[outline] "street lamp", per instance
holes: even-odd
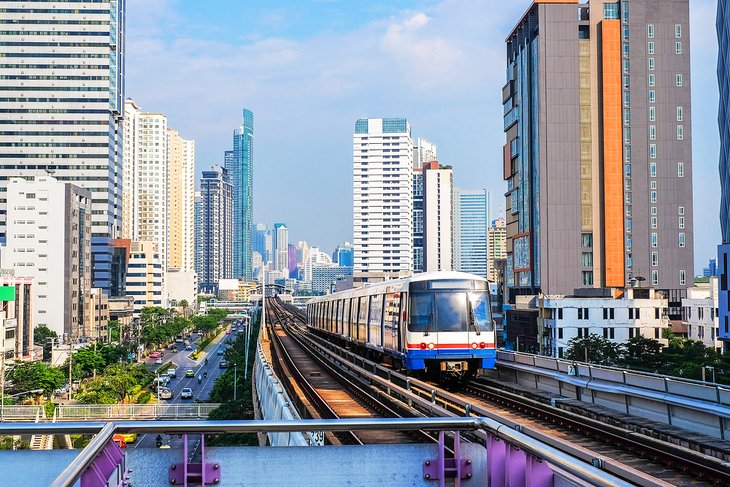
[[[234,368],[234,372],[233,391],[233,397],[234,403],[237,399],[237,364],[233,363]]]

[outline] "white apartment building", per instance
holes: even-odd
[[[18,360],[29,361],[43,359],[34,353],[33,297],[33,279],[26,277],[15,277],[10,269],[3,269],[4,274],[0,276],[0,353],[4,355],[5,360]],[[3,267],[7,249],[2,249]]]
[[[330,266],[334,264],[331,258],[327,253],[323,252],[317,247],[312,247],[308,249],[307,257],[304,263],[304,276],[303,280],[306,282],[312,282],[313,278],[313,271],[314,267],[323,266]]]
[[[423,171],[424,268],[424,272],[437,271],[449,271],[453,270],[454,218],[454,200],[453,173],[451,166],[442,166],[436,160],[423,164]]]
[[[437,153],[437,145],[424,138],[419,137],[416,142],[413,149],[414,154],[413,161],[413,168],[416,170],[420,170],[425,163],[438,160]]]
[[[131,241],[130,255],[127,267],[126,284],[126,296],[134,296],[134,316],[138,317],[142,308],[150,306],[166,306],[163,297],[163,284],[162,280],[163,272],[163,261],[156,242],[142,241]]]
[[[496,282],[500,280],[499,271],[495,265],[496,260],[505,260],[507,256],[507,247],[506,243],[507,235],[505,220],[502,216],[493,221],[487,232],[488,238],[488,277],[490,281]]]
[[[168,129],[168,177],[169,243],[167,268],[179,269],[183,271],[194,271],[194,237],[195,167],[195,140],[185,140],[176,130]]]
[[[92,216],[91,192],[70,184],[63,183],[49,176],[40,176],[31,181],[20,178],[11,178],[7,184],[7,248],[3,265],[14,269],[15,276],[33,278],[34,326],[46,326],[60,335],[79,337],[86,336],[86,303],[92,288],[92,262],[91,258]]]
[[[683,323],[686,327],[687,338],[700,341],[707,347],[714,348],[718,351],[722,351],[722,343],[718,338],[719,318],[718,314],[719,298],[717,277],[710,277],[708,283],[695,283],[695,286],[687,289],[687,297],[682,299],[682,304],[684,312],[684,318]]]
[[[272,235],[273,242],[274,270],[279,271],[288,271],[288,229],[286,225],[282,223],[275,223]]]
[[[407,275],[412,272],[413,233],[412,224],[413,213],[412,192],[413,148],[410,126],[405,118],[371,118],[356,120],[353,139],[354,241],[354,270],[356,279],[368,279],[377,275],[379,279]]]
[[[668,304],[667,299],[653,289],[637,289],[627,288],[622,298],[602,297],[542,296],[538,298],[539,313],[538,318],[538,339],[542,339],[541,348],[543,354],[555,357],[563,357],[571,339],[596,334],[616,343],[623,343],[638,335],[666,342],[662,335],[662,330],[671,326],[665,314]]]
[[[103,259],[95,259],[96,285],[108,288],[110,250],[104,239],[119,237],[121,230],[122,148],[121,125],[124,95],[124,1],[75,0],[42,3],[36,2],[3,2],[3,28],[0,32],[0,70],[3,74],[0,84],[3,110],[0,116],[0,192],[5,190],[9,177],[43,177],[51,170],[59,181],[69,182],[92,192],[92,227],[95,255],[106,254]],[[0,211],[0,242],[4,242],[7,234],[5,211]],[[7,210],[4,197],[0,202],[0,210]]]

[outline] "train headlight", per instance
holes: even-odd
[[[485,349],[486,347],[486,343],[484,342],[480,342],[479,346],[481,349]]]
[[[433,343],[429,343],[428,345],[428,349],[431,350],[432,350],[436,347],[435,346]]]
[[[473,342],[471,346],[472,348],[473,349],[477,349],[478,347],[477,343],[475,341],[474,344]]]
[[[427,347],[426,343],[421,343],[420,345],[420,349],[422,350],[426,350]]]

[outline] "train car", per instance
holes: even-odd
[[[346,342],[352,347],[361,349],[366,355],[381,356],[400,368],[413,371],[425,371],[430,375],[474,375],[479,368],[493,368],[495,363],[495,327],[492,319],[487,279],[475,275],[458,272],[426,272],[404,279],[383,282],[311,299],[307,304],[308,326],[318,332]]]

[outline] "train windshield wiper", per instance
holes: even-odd
[[[432,323],[433,323],[433,312],[432,310],[429,314],[429,319],[427,325],[427,326],[424,332],[424,336],[429,336],[430,331]]]
[[[473,307],[471,300],[470,300],[467,295],[468,304],[469,316],[470,323],[476,332],[476,335],[480,336],[481,332],[479,327],[477,324]]]

